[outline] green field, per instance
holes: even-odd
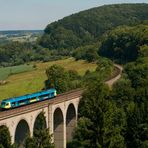
[[[62,66],[67,70],[74,70],[78,71],[79,74],[82,75],[86,72],[85,71],[89,69],[91,71],[95,70],[96,66],[96,64],[88,63],[83,60],[76,61],[72,58],[70,58],[68,59],[60,60],[51,62],[41,63],[34,63],[32,64],[36,64],[36,69],[32,70],[33,71],[24,72],[20,71],[21,73],[11,75],[5,80],[9,83],[0,86],[0,100],[11,97],[14,97],[30,93],[34,92],[39,91],[44,87],[44,82],[47,78],[45,72],[46,69],[52,65],[55,64]],[[5,68],[3,72],[1,69],[1,73],[5,72]],[[25,68],[24,69],[25,71]]]
[[[18,66],[15,66],[3,68],[0,68],[0,80],[6,80],[4,79],[8,78],[8,76],[15,74],[22,73],[23,72],[32,71],[34,69],[33,66],[34,65],[22,65]]]

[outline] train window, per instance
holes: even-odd
[[[8,103],[4,104],[7,106],[10,104]]]
[[[40,97],[47,97],[49,95],[47,94],[43,95]]]
[[[2,102],[2,106],[5,106],[5,102]]]
[[[11,105],[14,106],[16,105],[16,102],[12,102]]]
[[[23,100],[18,102],[20,103],[18,104],[24,104],[26,102]]]
[[[37,98],[33,97],[35,98],[30,98],[30,100],[35,100]]]

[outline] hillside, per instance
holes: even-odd
[[[0,32],[0,67],[14,66],[27,63],[33,61],[41,61],[45,62],[54,60],[61,59],[66,56],[73,56],[76,60],[83,59],[92,62],[96,61],[98,58],[98,48],[102,41],[102,35],[107,34],[112,30],[119,26],[123,26],[124,25],[129,26],[133,26],[141,24],[147,24],[148,16],[148,4],[119,4],[117,5],[111,5],[103,6],[80,12],[64,18],[56,22],[49,24],[44,31],[43,35],[37,39],[37,36],[35,35],[41,34],[42,31],[4,31]],[[38,40],[33,42],[33,38]],[[27,34],[35,34],[30,37],[31,36]],[[30,38],[32,41],[29,42]]]
[[[56,22],[54,22],[48,25],[44,31],[44,34],[41,39],[40,42],[41,45],[50,49],[55,49],[66,48],[70,49],[85,45],[91,44],[98,40],[101,35],[107,31],[121,25],[130,25],[130,26],[138,24],[146,20],[148,20],[148,4],[118,4],[114,5],[108,5],[95,8],[84,11],[81,12],[64,18]]]

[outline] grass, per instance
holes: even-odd
[[[0,68],[0,80],[4,80],[8,78],[8,76],[15,74],[24,72],[31,71],[34,69],[32,65],[21,65],[19,66],[15,66],[3,68]]]
[[[74,70],[78,71],[79,74],[82,75],[86,72],[85,71],[89,69],[91,71],[95,70],[96,66],[96,64],[88,63],[82,60],[76,61],[72,58],[68,58],[70,59],[59,60],[51,62],[41,63],[34,63],[32,64],[36,64],[36,70],[20,73],[13,75],[9,76],[6,80],[9,82],[7,84],[3,85],[0,86],[0,100],[11,97],[14,97],[22,95],[39,91],[44,87],[44,82],[47,78],[45,72],[47,68],[54,64],[56,64],[62,66],[67,70]]]

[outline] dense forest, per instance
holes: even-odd
[[[79,116],[78,125],[75,130],[74,135],[73,141],[69,142],[67,146],[69,148],[73,148],[77,147],[81,148],[85,147],[86,148],[105,148],[103,147],[112,148],[148,148],[148,88],[148,35],[148,30],[147,26],[143,25],[137,25],[139,26],[117,28],[109,33],[100,46],[99,52],[105,56],[115,60],[117,62],[124,63],[124,69],[122,77],[119,81],[114,84],[111,90],[103,83],[102,78],[98,75],[85,85],[86,90],[84,93],[79,106]]]
[[[45,28],[45,32],[40,41],[40,44],[44,47],[46,47],[50,49],[55,49],[66,48],[70,49],[94,43],[95,42],[100,38],[102,34],[109,30],[111,30],[116,27],[122,25],[130,25],[130,26],[141,23],[145,20],[148,20],[148,4],[119,4],[115,5],[111,5],[103,6],[91,9],[66,17],[61,20],[54,22],[50,24]]]
[[[99,49],[99,55],[108,57],[115,61],[119,63],[126,63],[131,61],[135,61],[138,57],[139,56],[148,56],[148,25],[138,25],[136,26],[131,27],[125,26],[121,26],[111,31],[107,34],[106,35],[102,41],[101,45]]]
[[[143,55],[140,54],[134,62],[130,62],[124,65],[124,71],[122,77],[119,81],[115,83],[111,90],[104,84],[100,78],[96,77],[95,80],[88,84],[86,91],[84,93],[79,106],[79,118],[78,125],[75,131],[73,141],[69,142],[68,145],[69,148],[79,147],[92,148],[102,148],[106,147],[111,148],[144,148],[148,147],[148,88],[148,55],[145,54]],[[148,50],[148,49],[144,48],[143,50]]]

